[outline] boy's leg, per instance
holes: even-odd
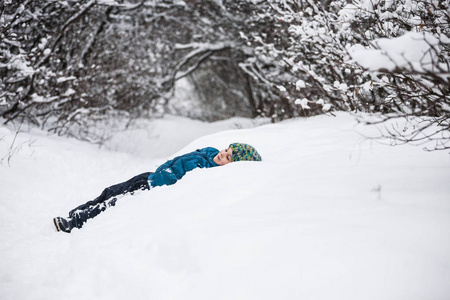
[[[125,182],[108,187],[95,199],[77,207],[69,212],[69,217],[73,219],[72,223],[74,227],[81,228],[83,224],[89,219],[94,217],[104,211],[107,207],[114,206],[117,199],[116,196],[128,194],[132,194],[138,190],[149,190],[148,179],[150,172],[146,172],[132,178]]]
[[[82,228],[83,224],[89,219],[93,218],[102,212],[106,210],[106,208],[110,207],[115,205],[117,198],[113,198],[108,200],[104,202],[95,204],[88,207],[82,210],[78,210],[70,216],[72,224],[73,227]]]

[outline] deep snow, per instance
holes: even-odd
[[[171,117],[133,131],[120,133],[103,148],[71,139],[47,135],[37,130],[20,134],[15,144],[23,148],[11,158],[11,166],[4,160],[0,168],[0,283],[1,299],[217,299],[450,299],[450,161],[448,152],[425,152],[414,146],[390,147],[365,140],[361,134],[371,134],[369,127],[356,127],[353,116],[341,113],[336,117],[323,116],[288,121],[246,129],[231,129],[256,125],[252,121],[241,119],[209,124]],[[207,146],[223,148],[231,142],[245,142],[254,145],[263,157],[263,162],[239,162],[216,168],[193,170],[175,185],[156,189],[120,199],[116,205],[71,234],[56,233],[51,222],[54,216],[65,216],[70,209],[98,195],[104,187],[123,181],[141,172],[154,170],[159,164],[176,155]],[[4,126],[0,131],[0,157],[7,153],[15,133]]]

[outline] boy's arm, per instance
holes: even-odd
[[[151,176],[152,176],[151,181],[151,185],[152,187],[165,185],[170,185],[176,183],[179,178],[181,178],[180,176],[178,179],[172,168],[175,159],[168,161],[159,167]]]
[[[171,185],[175,183],[180,179],[188,172],[196,168],[200,168],[209,167],[209,163],[207,161],[204,157],[204,155],[209,155],[214,154],[219,150],[212,148],[208,147],[175,158],[167,162],[162,165],[153,173],[149,179],[151,187],[166,185]],[[199,154],[203,152],[203,155]]]
[[[203,167],[199,156],[189,153],[182,156],[174,158],[173,160],[167,162],[159,167],[152,176],[151,185],[152,187],[166,185],[171,185],[176,183],[180,179],[188,172],[198,167]]]

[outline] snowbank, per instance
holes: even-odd
[[[208,146],[223,148],[230,142],[241,141],[254,145],[262,155],[263,162],[241,162],[211,169],[192,171],[174,186],[160,188],[121,199],[116,205],[71,234],[53,232],[51,219],[96,196],[105,186],[122,181],[140,172],[153,170],[162,159],[132,154],[104,149],[69,139],[47,136],[37,131],[20,135],[18,143],[24,142],[22,150],[13,157],[12,166],[0,165],[0,256],[0,289],[4,299],[235,299],[448,299],[450,295],[450,191],[450,161],[446,152],[428,153],[412,146],[390,147],[368,142],[355,131],[354,117],[339,113],[337,118],[323,116],[246,129],[227,130],[200,137],[173,155]],[[14,134],[6,128],[0,128],[0,154],[6,151]],[[176,128],[177,118],[165,120],[165,126]],[[200,127],[207,125],[194,122],[178,129]],[[126,134],[119,138],[126,145]],[[358,128],[363,134],[367,128]]]

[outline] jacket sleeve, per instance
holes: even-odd
[[[175,158],[165,163],[158,168],[151,176],[150,180],[151,187],[166,185],[171,185],[175,183],[180,179],[188,172],[196,168],[201,168],[208,167],[208,163],[206,159],[202,156],[206,154],[204,151],[208,148],[198,150]]]
[[[173,165],[175,161],[176,160],[180,158],[175,158],[175,159],[168,161],[162,165],[156,170],[152,176],[153,177],[151,181],[151,183],[152,187],[166,185],[171,185],[177,182],[177,180],[184,176],[184,172],[182,175],[179,171],[178,177],[175,173],[173,169]]]

